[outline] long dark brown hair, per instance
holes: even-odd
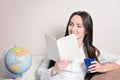
[[[83,38],[84,47],[84,51],[86,56],[89,57],[94,58],[98,61],[96,54],[96,52],[99,56],[100,53],[98,49],[93,45],[93,24],[92,19],[88,12],[84,11],[77,11],[79,12],[75,12],[70,16],[66,29],[65,36],[69,35],[68,28],[72,17],[76,15],[80,16],[81,17],[83,21],[83,25],[85,29],[86,33],[84,39]]]

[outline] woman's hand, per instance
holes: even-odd
[[[116,69],[120,68],[120,65],[116,64],[117,63],[112,62],[108,64],[104,64],[104,65],[101,64],[97,61],[92,61],[91,63],[93,64],[87,68],[90,68],[87,70],[91,72],[90,73],[98,72],[102,73],[105,72]]]
[[[105,72],[104,69],[104,65],[101,64],[97,61],[92,61],[91,63],[92,65],[88,67],[89,69],[87,70],[91,72],[90,73],[98,72],[103,73],[101,72]]]
[[[64,70],[68,65],[68,60],[63,59],[59,59],[55,64],[56,65],[52,68],[51,72],[51,76],[52,76],[57,72]]]

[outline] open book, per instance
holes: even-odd
[[[73,34],[67,36],[57,39],[53,36],[47,33],[48,34],[45,34],[46,45],[47,47],[48,58],[56,61],[59,59],[65,59],[72,60],[77,58],[81,55],[80,54],[78,50],[79,49],[78,46],[77,39],[75,35]]]

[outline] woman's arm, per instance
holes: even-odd
[[[100,64],[99,62],[95,61],[92,62],[93,65],[89,66],[89,70],[88,71],[92,72],[90,73],[98,72],[102,73],[105,72],[116,69],[120,68],[120,65],[117,64],[113,62],[114,63],[104,64]]]
[[[95,61],[92,62],[93,65],[89,66],[89,70],[91,72],[94,73],[94,72],[107,72],[107,71],[114,70],[114,69],[117,69],[120,68],[120,55],[118,54],[107,53],[102,51],[100,52],[100,55],[98,57],[99,62]],[[99,63],[100,62],[100,63]]]
[[[113,62],[113,63],[103,65],[102,68],[103,66],[103,72],[105,72],[116,69],[120,68],[120,65],[117,64]]]
[[[66,68],[68,64],[69,63],[65,60],[60,60],[55,63],[55,66],[52,67],[48,69],[49,61],[47,57],[42,61],[42,63],[39,68],[37,72],[37,76],[38,80],[63,80],[64,78],[65,77],[60,75],[57,73],[56,75],[56,72],[58,72]]]

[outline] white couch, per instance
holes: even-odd
[[[29,70],[23,74],[24,75],[16,80],[38,80],[36,79],[36,71],[40,65],[43,58],[43,56],[32,56],[32,65]],[[4,79],[10,79],[9,75],[5,73],[5,71],[3,70],[3,68],[2,68],[2,64],[0,63],[0,80],[4,80]],[[1,60],[1,59],[0,59]],[[0,61],[1,62],[1,61]]]

